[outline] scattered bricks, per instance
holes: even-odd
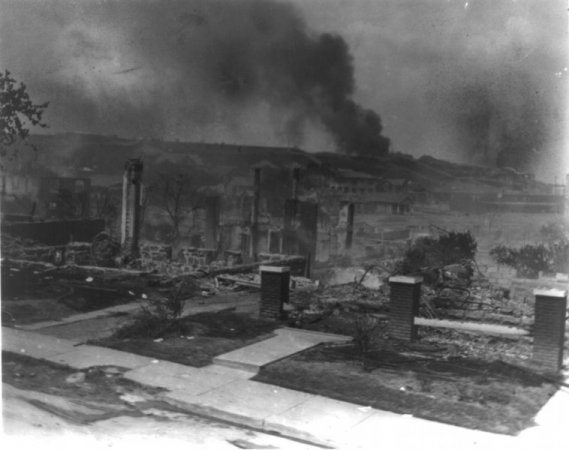
[[[217,253],[215,249],[200,248],[190,247],[184,247],[179,250],[178,256],[178,260],[183,264],[190,267],[195,268],[203,267],[208,266],[213,263],[216,259],[216,253]]]
[[[224,256],[226,263],[226,265],[230,267],[237,265],[239,265],[243,263],[242,256],[241,252],[237,251],[231,251],[227,250],[224,252]]]
[[[482,311],[470,311],[466,314],[466,318],[469,320],[477,321],[481,321],[482,320],[484,316],[484,312]]]
[[[87,265],[91,264],[91,243],[74,242],[63,246],[23,247],[16,256],[17,259],[53,263],[59,265],[63,264],[80,265]]]
[[[563,360],[564,335],[565,331],[565,318],[567,303],[567,292],[562,290],[554,289],[534,289],[534,295],[536,300],[535,305],[534,337],[533,352],[533,360],[545,368],[552,371],[557,372],[561,369]]]
[[[500,308],[499,313],[505,315],[510,315],[510,316],[514,314],[514,309],[510,307],[506,306],[504,306]]]
[[[145,260],[149,260],[157,262],[167,262],[171,261],[172,257],[172,246],[168,245],[154,244],[142,244],[141,247],[141,257]]]
[[[91,254],[91,243],[74,242],[67,245],[65,251],[65,260],[66,264],[81,265],[87,265],[91,264],[92,257]]]
[[[260,266],[261,282],[261,293],[260,316],[275,319],[280,319],[283,314],[283,303],[288,302],[289,298],[290,268],[286,267]]]
[[[418,312],[422,278],[418,277],[395,276],[389,278],[390,290],[390,308],[389,333],[392,337],[408,341],[416,340],[417,336],[417,331],[413,321]]]

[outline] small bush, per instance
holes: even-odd
[[[540,271],[548,271],[550,266],[550,256],[548,248],[542,244],[537,245],[526,245],[517,249],[504,246],[499,246],[495,247],[490,250],[490,255],[494,260],[500,264],[506,265],[517,270],[519,276],[527,278],[537,278]]]
[[[379,324],[378,320],[375,318],[366,314],[358,314],[354,320],[353,341],[360,356],[362,359],[370,349],[373,340],[374,332]]]
[[[167,334],[175,334],[182,335],[191,333],[191,326],[181,320],[181,318],[186,300],[195,294],[196,286],[194,280],[187,278],[178,281],[172,290],[163,298],[151,297],[142,307],[140,312],[135,315],[132,322],[121,327],[115,331],[114,336],[119,339],[132,338],[148,338],[155,339],[163,336]]]
[[[537,278],[540,272],[550,273],[561,272],[567,273],[569,270],[569,240],[562,228],[554,224],[545,225],[541,230],[541,236],[544,242],[536,244],[527,244],[518,248],[509,247],[502,245],[492,248],[489,255],[499,264],[507,265],[517,270],[519,276],[530,278]]]

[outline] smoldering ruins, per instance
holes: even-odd
[[[131,352],[206,370],[215,365],[253,372],[256,381],[493,433],[521,433],[559,385],[565,365],[565,320],[569,271],[569,175],[565,136],[567,79],[564,21],[553,20],[554,12],[528,0],[499,5],[484,0],[468,2],[356,2],[356,7],[322,2],[238,0],[143,2],[2,2],[1,64],[24,85],[34,102],[49,102],[43,118],[48,130],[31,129],[31,134],[2,151],[2,321],[5,328]],[[290,335],[303,344],[301,357],[287,353],[263,362],[236,359],[235,351],[271,342],[278,347]],[[323,389],[319,363],[330,369]],[[412,397],[415,411],[396,395]],[[375,388],[362,395],[361,383]]]

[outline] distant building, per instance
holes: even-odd
[[[346,193],[361,194],[365,193],[378,192],[382,183],[380,178],[361,172],[354,171],[349,169],[338,169],[329,181],[329,189],[342,193]]]
[[[225,194],[231,196],[253,196],[253,180],[251,176],[234,176],[229,179],[225,185]]]
[[[510,213],[540,213],[563,214],[565,209],[565,201],[563,196],[551,194],[509,193],[484,193],[462,192],[455,192],[450,195],[450,206],[451,210],[467,213],[509,212]]]
[[[409,192],[410,181],[404,178],[386,178],[383,183],[383,187],[382,191],[387,192],[395,192],[399,193],[404,192]]]
[[[341,201],[355,203],[355,210],[356,214],[405,214],[409,213],[414,202],[414,197],[410,194],[404,193],[380,192],[378,193],[369,193],[365,195],[349,196],[343,198]]]

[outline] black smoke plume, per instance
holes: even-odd
[[[277,125],[274,135],[289,143],[300,145],[308,129],[319,128],[332,136],[338,150],[348,153],[378,155],[388,152],[389,140],[383,136],[381,119],[375,112],[364,108],[354,101],[354,68],[351,54],[345,40],[337,34],[312,34],[292,5],[274,0],[201,0],[94,2],[53,1],[45,2],[25,2],[6,0],[3,4],[1,52],[4,56],[1,63],[17,66],[9,68],[51,104],[56,128],[127,135],[216,139],[216,131],[231,129],[237,139],[248,141],[248,134],[264,137],[268,123]]]

